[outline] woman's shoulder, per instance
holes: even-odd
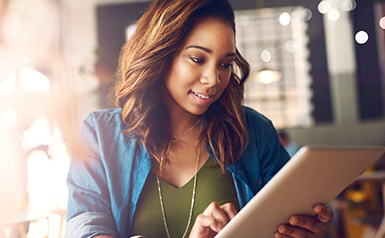
[[[124,124],[123,120],[122,119],[122,110],[119,108],[109,108],[107,109],[103,109],[95,111],[90,112],[85,119],[84,122],[85,123],[102,126],[107,126],[111,127],[112,125],[116,126]]]
[[[96,134],[96,136],[103,135],[103,136],[121,134],[118,132],[122,132],[129,127],[123,122],[122,117],[122,113],[120,108],[111,108],[109,109],[104,109],[90,112],[84,120],[82,126],[81,132],[88,134]]]
[[[132,153],[127,153],[127,151],[135,151],[135,149],[131,150],[131,148],[135,148],[140,145],[138,140],[127,135],[125,132],[128,128],[128,126],[122,119],[122,114],[121,109],[117,108],[105,109],[90,112],[83,122],[79,136],[79,145],[91,147],[95,154],[100,154],[100,156],[106,160],[113,159],[117,161],[123,160],[133,155]],[[123,151],[125,156],[117,155]]]
[[[246,120],[249,127],[252,126],[252,127],[257,126],[265,126],[270,127],[272,126],[272,122],[265,116],[256,110],[246,106],[244,108]]]
[[[93,120],[102,122],[107,121],[122,121],[121,117],[122,113],[122,112],[121,108],[109,108],[107,109],[103,109],[90,112],[86,118],[86,120]]]
[[[269,119],[261,113],[249,107],[245,107],[245,115],[249,134],[251,142],[255,140],[260,141],[269,141],[269,143],[275,143],[278,137],[277,136],[277,132],[271,120]]]

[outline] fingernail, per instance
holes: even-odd
[[[328,222],[328,220],[326,219],[324,219],[318,215],[319,216],[317,216],[319,221],[324,222]]]
[[[280,234],[279,233],[275,233],[275,238],[279,238],[280,236]]]
[[[284,226],[280,226],[279,228],[279,232],[283,233],[284,231],[285,233],[286,229]]]
[[[319,213],[320,211],[321,213],[322,209],[320,206],[316,206],[315,208],[315,212]]]
[[[290,224],[294,225],[294,224],[298,223],[298,218],[296,217],[291,217],[289,221],[290,223]]]

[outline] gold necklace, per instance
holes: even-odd
[[[184,132],[178,136],[177,136],[174,134],[172,135],[171,142],[178,142],[179,140],[178,138],[186,134],[194,128],[201,120],[201,119],[202,118],[198,119],[196,123],[191,127]]]
[[[198,148],[197,159],[195,172],[194,179],[194,183],[193,188],[191,205],[189,217],[187,224],[187,226],[182,237],[183,238],[185,237],[189,228],[192,216],[195,199],[196,187],[197,175],[198,167],[200,156],[200,148]],[[168,226],[166,220],[164,208],[163,201],[160,184],[159,178],[157,175],[157,181],[159,196],[162,214],[164,224],[165,228],[168,238],[171,238],[168,230]]]

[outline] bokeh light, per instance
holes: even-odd
[[[261,53],[261,58],[264,62],[268,62],[270,61],[272,57],[271,53],[267,50],[263,50]]]
[[[280,13],[279,20],[279,21],[281,25],[285,26],[289,24],[290,24],[291,20],[291,17],[289,13],[285,12],[284,11],[281,15]]]
[[[356,8],[357,4],[355,1],[356,0],[343,0],[342,2],[341,0],[340,6],[342,10],[348,12],[348,11],[352,11]]]
[[[290,40],[285,43],[285,48],[288,52],[292,53],[295,52],[296,48],[296,45],[294,41]]]
[[[337,21],[340,17],[340,13],[337,9],[333,8],[329,10],[327,14],[328,19],[332,21]]]
[[[325,1],[321,1],[318,5],[318,10],[321,14],[325,14],[329,11],[331,7],[329,2]]]
[[[368,41],[369,37],[370,36],[366,33],[368,32],[362,31],[360,31],[356,33],[355,38],[355,39],[358,44],[364,44]]]
[[[385,17],[382,17],[379,21],[379,26],[383,29],[385,29]]]
[[[301,19],[305,21],[309,21],[312,17],[312,11],[310,9],[306,8],[302,10],[301,13]]]

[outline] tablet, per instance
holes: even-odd
[[[249,238],[273,238],[279,224],[288,223],[288,218],[294,214],[315,215],[313,211],[312,207],[318,203],[327,204],[340,193],[368,168],[378,160],[385,151],[385,147],[327,147],[305,146],[300,149],[287,163],[219,233],[214,238],[232,238],[236,237]]]

